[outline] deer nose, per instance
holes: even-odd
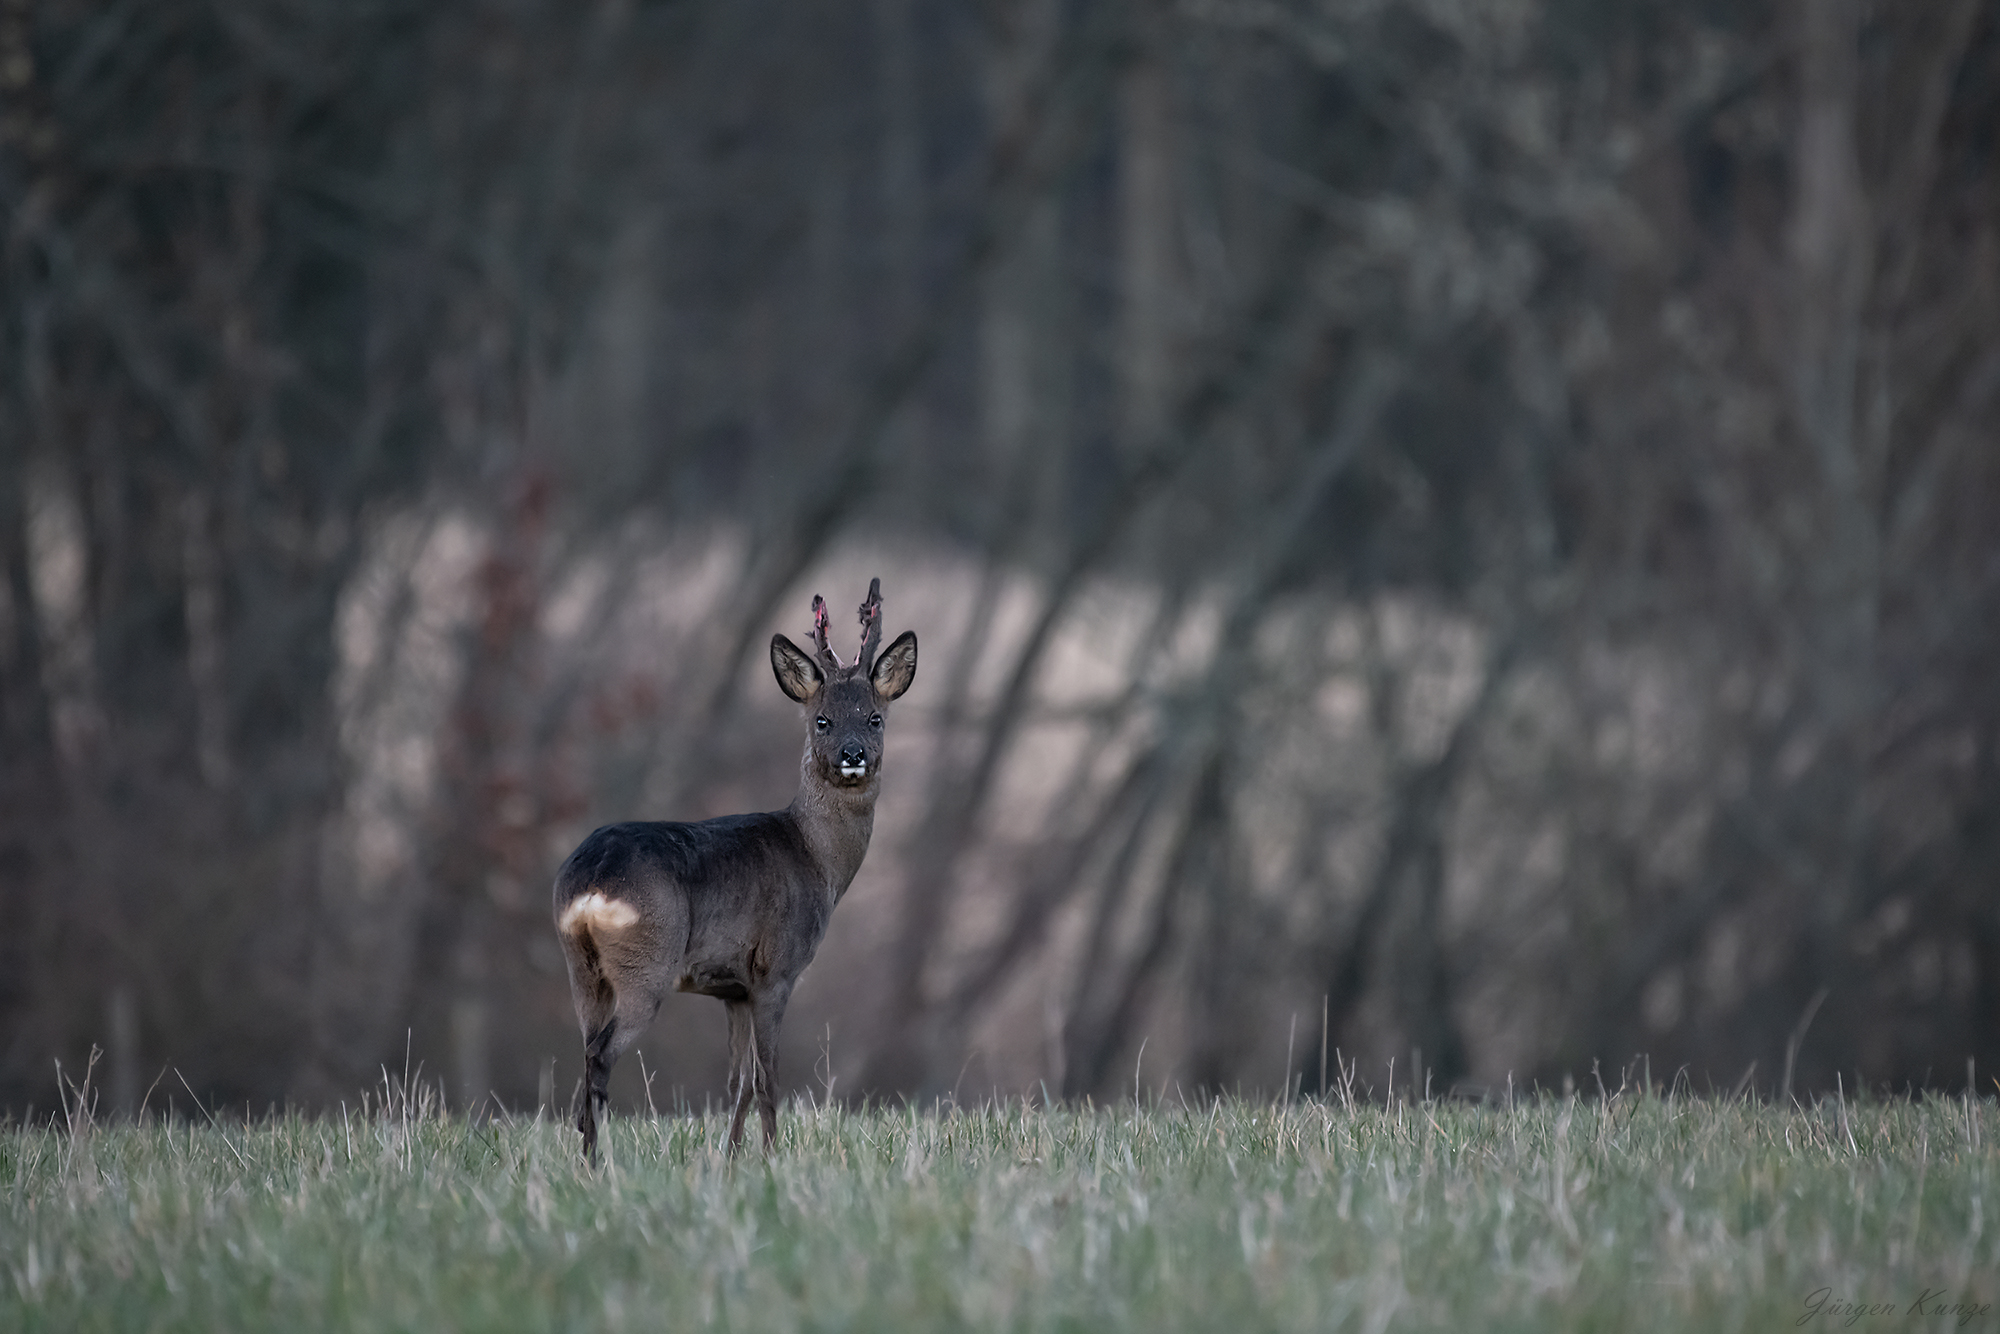
[[[840,760],[842,768],[857,767],[863,767],[866,763],[866,753],[864,748],[859,742],[849,742],[842,745],[840,751]]]

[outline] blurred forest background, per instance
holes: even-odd
[[[47,1107],[96,1044],[105,1107],[330,1103],[416,1063],[460,1105],[567,1103],[581,1054],[547,902],[555,865],[598,822],[780,808],[793,793],[804,726],[770,679],[762,644],[884,579],[887,632],[918,631],[924,666],[893,720],[876,843],[789,1015],[785,1083],[832,1096],[1320,1089],[1339,1051],[1371,1086],[1493,1089],[1629,1067],[1718,1089],[1986,1084],[2000,1053],[2000,0],[1099,0],[598,0],[0,0],[0,1108]],[[661,1106],[720,1088],[724,1019],[709,1001],[676,997],[641,1047]],[[624,1062],[617,1097],[644,1098],[639,1061]]]

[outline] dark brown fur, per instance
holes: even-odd
[[[555,883],[554,910],[585,1046],[586,1074],[576,1113],[586,1156],[593,1158],[611,1067],[648,1026],[669,989],[715,996],[727,1005],[730,1037],[731,1149],[740,1146],[747,1111],[755,1098],[767,1149],[774,1139],[778,1030],[794,985],[809,963],[867,850],[878,795],[887,704],[909,689],[916,667],[916,638],[908,631],[870,662],[879,637],[879,579],[862,606],[863,646],[854,664],[844,664],[827,644],[824,605],[815,598],[815,654],[809,655],[780,634],[770,644],[772,667],[785,694],[805,705],[808,731],[799,793],[786,810],[724,817],[695,823],[637,822],[604,826],[587,837],[562,866]]]

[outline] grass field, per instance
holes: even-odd
[[[1235,1103],[1047,1109],[1022,1103],[963,1110],[784,1108],[776,1153],[726,1160],[718,1116],[613,1118],[599,1170],[579,1165],[573,1131],[533,1119],[476,1126],[391,1098],[343,1116],[132,1127],[0,1128],[0,1330],[1203,1330],[1494,1329],[1551,1330],[2000,1329],[2000,1173],[1994,1104],[1958,1099],[1822,1102],[1810,1108],[1624,1094],[1603,1101],[1541,1097],[1508,1107],[1444,1102],[1367,1106]]]

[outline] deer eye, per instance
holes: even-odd
[[[816,730],[820,732],[824,732],[829,728],[830,724],[828,719],[824,715],[816,717]]]
[[[879,712],[871,715],[869,719],[869,724],[871,728],[879,730],[883,724],[883,717]]]

